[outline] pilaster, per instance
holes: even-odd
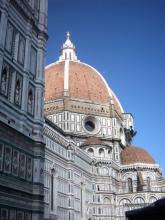
[[[4,7],[1,11],[0,27],[0,37],[1,35],[0,40],[0,46],[3,50],[4,49],[5,43],[5,39],[7,27],[8,15],[7,7],[9,7],[8,5],[8,1],[6,1],[5,8]]]

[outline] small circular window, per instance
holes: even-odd
[[[94,134],[98,132],[100,125],[99,127],[99,122],[96,117],[91,116],[87,116],[84,120],[83,126],[86,131],[90,133]]]
[[[90,132],[94,130],[95,128],[95,124],[91,121],[87,121],[86,120],[85,125],[86,130],[90,131]]]

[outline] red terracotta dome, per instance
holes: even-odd
[[[69,96],[76,98],[95,101],[104,103],[109,101],[110,98],[109,93],[103,81],[99,75],[91,68],[83,63],[70,61],[69,64]],[[45,95],[45,101],[52,100],[62,97],[64,93],[64,61],[55,64],[46,69],[45,76],[45,88],[46,86]]]
[[[63,97],[64,93],[64,60],[63,62],[50,66],[47,70],[46,68],[45,75],[45,101],[49,101],[57,99],[61,97]]]
[[[155,164],[155,161],[154,160],[148,152],[142,148],[137,147],[133,146],[128,146],[130,147],[127,147],[123,150],[122,151],[120,157],[121,155],[121,163],[124,165],[132,164],[136,163],[140,163]]]
[[[67,94],[69,97],[78,99],[87,101],[85,100],[96,102],[102,104],[110,102],[111,99],[114,104],[116,110],[121,113],[123,110],[121,105],[119,101],[113,92],[109,87],[102,75],[95,69],[87,64],[80,62],[77,58],[75,52],[75,48],[67,35],[67,39],[62,48],[62,53],[58,62],[48,65],[45,70],[45,102],[49,102],[63,97]]]
[[[85,100],[96,101],[94,102],[102,103],[106,103],[110,101],[110,99],[112,99],[114,103],[115,107],[118,112],[123,112],[122,108],[119,102],[112,92],[112,95],[108,90],[107,86],[100,75],[97,73],[95,69],[84,63],[72,61],[69,61],[69,87],[68,89],[69,93],[69,97]],[[61,61],[53,64],[47,67],[45,71],[45,101],[51,101],[55,100],[64,96],[64,77],[65,61]]]

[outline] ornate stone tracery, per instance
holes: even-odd
[[[0,90],[3,95],[7,96],[8,91],[9,77],[9,66],[5,65],[4,66],[2,70],[1,77],[1,87],[0,88],[2,89]]]

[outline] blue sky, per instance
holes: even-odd
[[[100,71],[118,97],[125,111],[130,112],[134,115],[135,123],[137,134],[132,144],[143,147],[148,150],[156,161],[160,164],[165,175],[165,143],[164,139],[165,135],[165,0],[68,0],[49,0],[48,25],[48,30],[49,38],[47,46],[47,56],[46,63],[49,64],[57,60],[59,56],[61,46],[65,39],[65,32],[70,30],[72,42],[76,45],[78,58],[82,61],[91,65]]]

